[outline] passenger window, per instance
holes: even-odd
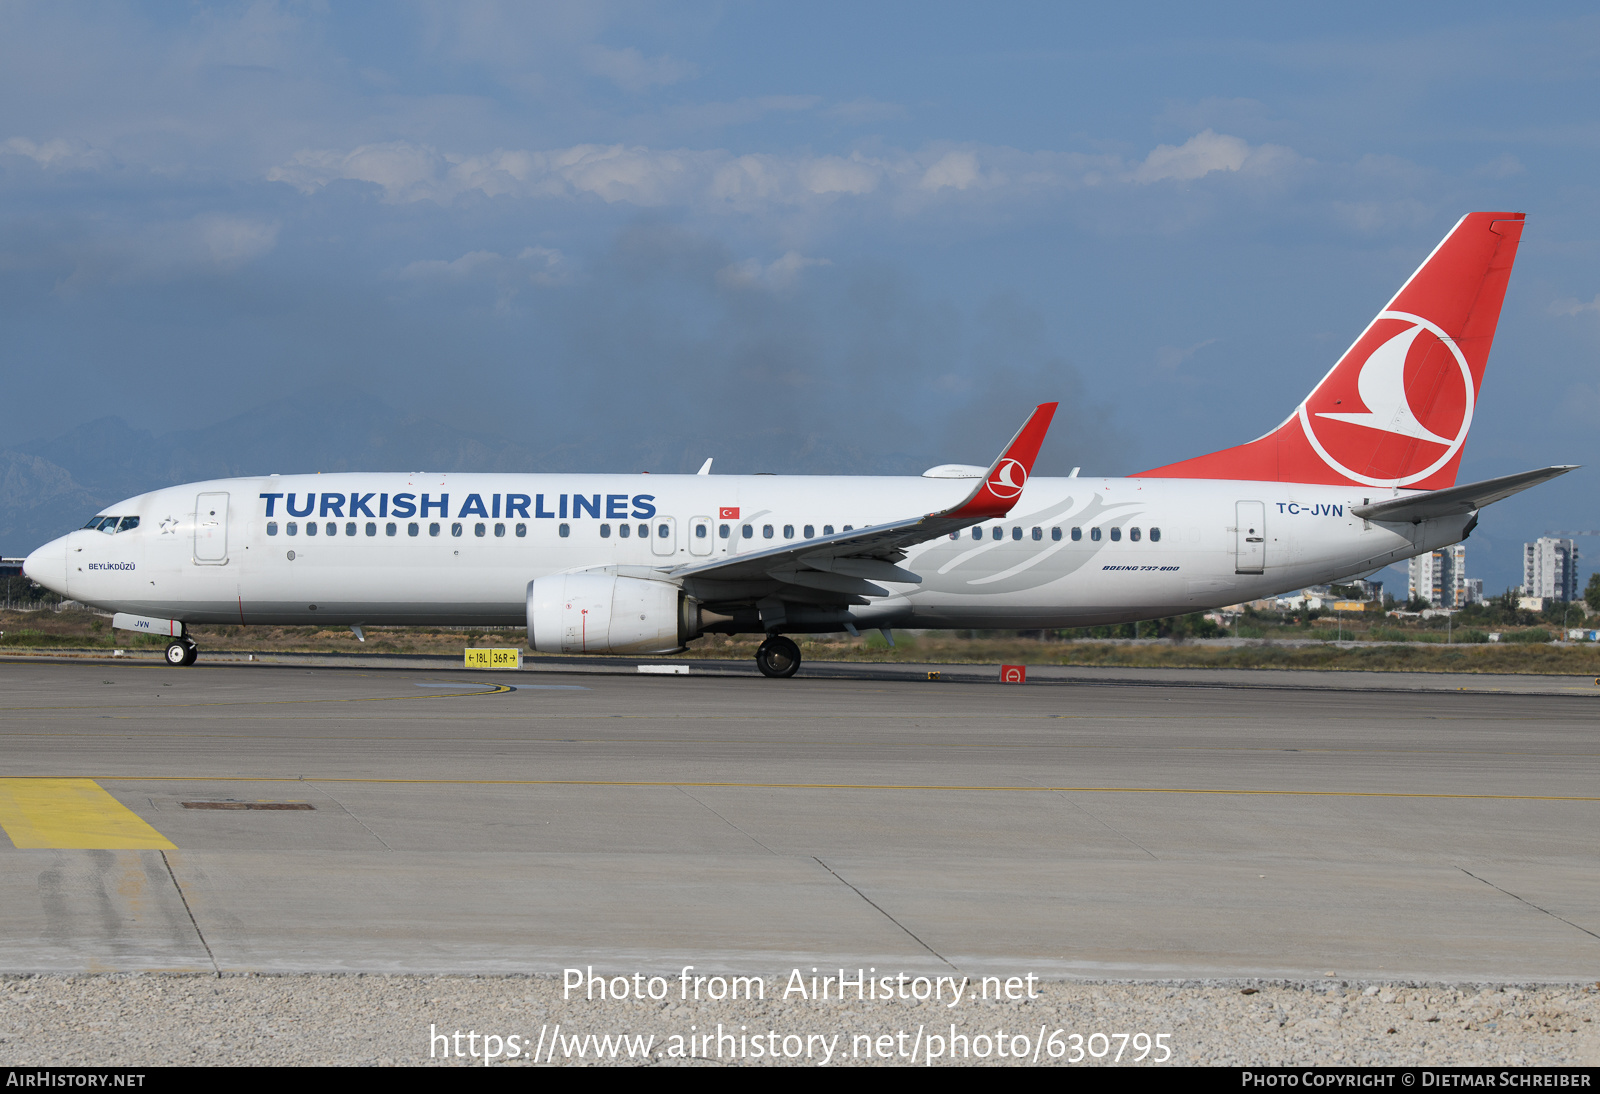
[[[1112,526],[1110,529],[1110,537],[1113,542],[1121,541],[1121,528],[1117,526]]]
[[[1013,540],[1020,541],[1023,537],[1023,532],[1022,527],[1018,526],[1013,528],[1012,535]]]
[[[783,535],[785,539],[790,539],[794,538],[794,525],[783,525]]]
[[[562,538],[568,538],[570,533],[570,525],[563,523],[558,526],[558,535]]]
[[[274,521],[269,521],[266,526],[266,534],[270,537],[274,537],[278,535],[278,524]]]
[[[494,527],[494,534],[496,538],[504,538],[506,529],[504,523],[496,523]]]
[[[981,528],[975,526],[971,530],[971,538],[975,541],[983,539],[983,533]]]
[[[1140,541],[1141,537],[1141,530],[1137,527],[1132,527],[1129,532],[1130,540],[1134,542]]]
[[[296,536],[298,532],[298,526],[296,522],[291,521],[286,523],[286,534],[289,536]]]
[[[355,522],[351,521],[346,523],[346,535],[352,537],[357,536],[357,526]]]
[[[670,526],[666,524],[662,524],[658,526],[658,537],[663,539],[670,538]]]
[[[527,525],[524,523],[518,523],[515,527],[515,535],[519,538],[525,538],[527,533]]]
[[[1062,533],[1061,528],[1058,526],[1051,529],[1051,537],[1052,541],[1060,541],[1062,538]]]
[[[949,539],[953,541],[957,540],[959,537],[959,531],[954,531],[949,534]]]
[[[638,527],[638,534],[639,538],[649,538],[649,526],[646,524],[640,524]]]
[[[430,537],[436,537],[440,535],[441,529],[441,525],[437,522],[430,522],[429,527],[429,533]]]
[[[1004,533],[1002,528],[996,525],[992,530],[992,539],[996,541],[1002,540]]]
[[[830,536],[834,534],[834,526],[830,525],[824,525],[823,531],[824,536]]]
[[[610,538],[611,534],[611,526],[607,523],[600,524],[599,533],[601,538]]]
[[[696,538],[703,539],[707,537],[708,531],[707,526],[703,524],[696,524],[694,530],[694,534]]]
[[[464,531],[462,523],[452,523],[451,528],[451,535],[454,537],[461,537]]]
[[[719,527],[719,534],[720,538],[727,540],[730,536],[730,526],[727,524],[721,524]]]
[[[814,526],[809,524],[803,527],[803,534],[805,539],[809,539],[814,538],[815,535]]]
[[[385,527],[386,536],[393,537],[397,535],[398,527],[395,522],[388,522]]]
[[[375,537],[377,534],[377,526],[376,522],[367,522],[366,527],[366,535],[369,537]],[[391,525],[391,535],[393,526]]]
[[[486,534],[486,524],[482,522],[477,522],[474,526],[474,535],[479,538],[483,538]]]
[[[849,524],[844,525],[842,531],[847,532],[852,531],[854,526]]]
[[[1041,527],[1034,526],[1031,531],[1031,536],[1033,540],[1038,541],[1042,540],[1043,534]]]
[[[618,533],[620,538],[631,538],[631,525],[627,524],[622,524],[619,526]]]
[[[1159,542],[1161,538],[1161,532],[1159,527],[1153,527],[1150,531],[1150,538],[1151,542]]]
[[[337,536],[337,524],[331,521],[326,523],[325,527],[325,531],[328,536]],[[352,535],[353,533],[353,524],[352,526]]]
[[[743,538],[748,539],[753,538],[754,532],[753,526],[745,523],[742,527],[742,534]]]
[[[415,522],[409,522],[407,526],[407,532],[409,537],[415,537],[419,535],[420,527],[419,523]]]
[[[764,539],[772,539],[774,536],[774,526],[770,525],[764,525],[762,534]]]
[[[314,536],[318,534],[318,525],[313,522],[308,522],[306,526],[305,532],[307,536]]]
[[[138,527],[140,519],[138,516],[123,517],[117,529],[120,532],[130,531]]]
[[[1096,542],[1100,541],[1102,537],[1101,529],[1098,527],[1094,527],[1090,529],[1090,540]]]

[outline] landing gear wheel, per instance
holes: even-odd
[[[198,647],[190,640],[175,640],[166,647],[165,654],[166,662],[170,665],[176,667],[184,667],[192,665],[196,662],[198,654]]]
[[[773,678],[784,678],[794,676],[802,662],[799,647],[792,640],[780,635],[773,635],[765,640],[757,650],[756,661],[759,669],[763,675]]]

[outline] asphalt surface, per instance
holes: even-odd
[[[355,668],[203,662],[190,670],[141,661],[0,661],[0,822],[19,848],[0,842],[0,972],[213,971],[559,974],[560,969],[765,971],[812,964],[1090,978],[1325,977],[1372,980],[1593,981],[1600,976],[1600,747],[1593,681],[1530,677],[1544,690],[1509,691],[1480,676],[1366,683],[1367,674],[1086,670],[1000,686],[991,667],[945,666],[937,683],[920,668],[813,666],[787,682],[743,674],[638,675],[633,662],[478,673],[390,660]]]

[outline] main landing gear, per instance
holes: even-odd
[[[801,664],[801,655],[798,646],[790,639],[781,635],[772,635],[765,640],[757,650],[756,661],[759,669],[765,677],[784,678],[793,676]]]
[[[198,654],[198,647],[193,641],[187,638],[175,639],[166,647],[165,654],[166,661],[170,666],[181,667],[191,666],[196,662]]]

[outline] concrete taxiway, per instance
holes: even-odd
[[[259,971],[558,972],[561,968],[762,970],[809,964],[1100,977],[1306,977],[1588,981],[1600,976],[1600,729],[1593,685],[1564,679],[1511,691],[1468,678],[1376,691],[1349,674],[1121,675],[1104,672],[1004,687],[961,665],[936,684],[907,673],[827,671],[778,682],[742,675],[649,676],[564,670],[471,673],[434,666],[359,666],[0,662],[0,939],[0,972],[127,970]]]

